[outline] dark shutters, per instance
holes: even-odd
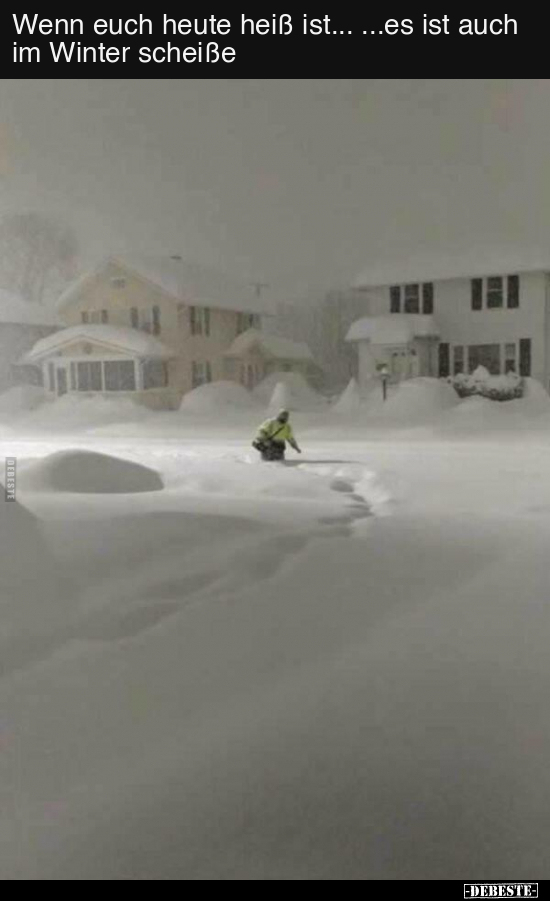
[[[520,375],[523,377],[531,377],[532,373],[532,343],[531,339],[523,339],[519,341],[520,347]]]
[[[510,276],[508,279],[508,309],[518,309],[520,305],[520,280],[519,276]]]
[[[393,314],[397,314],[401,313],[401,289],[398,285],[390,288],[390,312]]]
[[[448,378],[450,375],[450,347],[449,343],[441,343],[439,346],[439,374],[440,378]]]
[[[161,332],[161,311],[159,306],[155,306],[152,311],[153,325],[153,334],[158,336]]]
[[[483,279],[473,279],[471,283],[471,288],[472,310],[479,311],[483,308]]]
[[[423,314],[428,315],[433,315],[434,311],[434,283],[425,283],[422,288],[423,302]]]

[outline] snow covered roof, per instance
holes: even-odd
[[[394,345],[405,344],[416,338],[425,337],[439,337],[440,332],[434,318],[430,316],[411,314],[396,314],[380,317],[366,317],[354,322],[347,336],[346,341],[370,341],[374,344],[381,345]]]
[[[0,289],[0,323],[7,324],[20,324],[38,326],[49,326],[54,327],[59,325],[59,321],[55,312],[37,303],[25,301],[9,292]]]
[[[308,345],[305,343],[263,333],[255,329],[249,329],[237,337],[226,355],[236,357],[242,356],[256,348],[264,352],[267,356],[282,360],[313,361],[313,355]]]
[[[473,255],[441,255],[436,258],[424,259],[417,258],[385,264],[377,264],[364,271],[355,281],[353,287],[357,289],[364,289],[427,282],[443,281],[540,272],[550,272],[550,255],[547,251],[517,250],[495,252],[490,249]]]
[[[269,315],[274,314],[270,304],[255,296],[253,285],[238,281],[217,270],[183,260],[159,257],[133,256],[127,255],[105,260],[94,269],[80,277],[62,294],[58,301],[58,308],[62,309],[79,299],[82,291],[92,279],[103,274],[110,266],[140,277],[163,291],[175,300],[193,306]]]
[[[57,353],[60,349],[78,341],[84,341],[101,345],[107,349],[122,351],[132,356],[147,358],[164,359],[172,358],[174,354],[170,349],[155,337],[139,330],[105,325],[83,324],[59,331],[37,342],[31,350],[23,357],[23,362],[33,362],[48,355]]]

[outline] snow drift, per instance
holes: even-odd
[[[20,385],[12,388],[0,394],[0,419],[7,419],[28,413],[40,407],[45,403],[45,395],[43,389],[29,385]]]
[[[230,381],[218,381],[203,385],[186,394],[182,402],[181,411],[200,414],[206,414],[228,409],[239,410],[258,410],[258,404],[251,393],[241,385]]]
[[[3,497],[0,506],[0,609],[2,616],[0,623],[0,635],[5,632],[6,622],[6,606],[14,601],[21,602],[29,593],[46,598],[48,594],[48,588],[57,587],[57,580],[55,576],[55,562],[47,547],[39,522],[30,512],[18,503],[5,503]],[[0,491],[4,492],[4,487],[0,485]]]
[[[23,490],[83,494],[130,494],[160,491],[164,488],[164,483],[157,472],[137,463],[103,454],[82,450],[68,450],[50,455],[30,465],[19,474]]]
[[[355,415],[360,414],[362,407],[362,399],[360,389],[356,379],[354,377],[350,382],[345,390],[332,408],[335,413],[346,415]]]
[[[254,393],[262,405],[266,406],[270,405],[276,390],[283,392],[281,386],[285,386],[286,406],[292,410],[305,412],[319,410],[327,405],[326,399],[312,388],[300,373],[292,372],[278,372],[271,374],[255,388]]]
[[[384,403],[380,389],[371,392],[366,401],[367,418],[378,420],[381,424],[395,425],[413,428],[435,422],[447,411],[458,405],[459,399],[454,389],[447,382],[430,378],[419,378],[403,382],[394,388],[390,388],[388,400]]]
[[[128,422],[146,422],[155,416],[154,412],[140,405],[130,398],[115,397],[111,398],[100,396],[93,397],[76,395],[67,395],[50,403],[44,404],[31,412],[21,420],[21,427],[25,429],[36,429],[55,432],[69,432],[85,430],[106,425]]]

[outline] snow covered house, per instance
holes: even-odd
[[[252,288],[234,283],[218,273],[178,259],[119,258],[108,260],[70,286],[59,300],[58,311],[65,328],[57,334],[39,342],[24,356],[24,362],[42,370],[45,388],[53,398],[72,393],[128,396],[149,407],[157,409],[176,409],[187,392],[205,383],[228,378],[226,355],[240,334],[261,325],[262,317],[269,314],[269,308],[253,295]]]
[[[22,381],[31,381],[37,384],[41,383],[40,374],[19,365],[21,357],[39,340],[53,333],[60,327],[55,313],[41,305],[25,301],[8,292],[0,290],[0,392],[5,390]]]
[[[251,390],[271,374],[277,372],[292,372],[301,374],[308,382],[315,383],[319,376],[319,368],[315,363],[312,352],[306,343],[264,333],[252,327],[237,337],[226,353],[226,375],[228,379],[238,381]]]
[[[393,382],[419,375],[445,378],[464,373],[472,373],[482,365],[493,375],[502,375],[512,371],[523,377],[535,377],[550,391],[550,270],[523,271],[518,269],[492,274],[475,273],[465,277],[447,278],[378,285],[362,279],[361,286],[365,300],[365,317],[352,324],[346,340],[357,344],[359,361],[358,376],[362,385],[370,381],[380,365],[388,365]]]

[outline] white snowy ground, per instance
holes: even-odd
[[[522,430],[449,427],[374,431],[297,416],[304,456],[287,468],[259,464],[251,453],[243,418],[228,429],[197,422],[191,430],[148,423],[75,434],[4,432],[0,453],[19,458],[18,498],[41,518],[43,532],[58,561],[53,573],[42,563],[22,574],[21,604],[6,606],[0,633],[0,877],[4,879],[273,879],[549,879],[550,627],[548,566],[550,542],[550,428],[544,423]],[[25,492],[25,463],[66,447],[92,448],[145,464],[164,475],[166,490],[149,494],[108,496]]]

